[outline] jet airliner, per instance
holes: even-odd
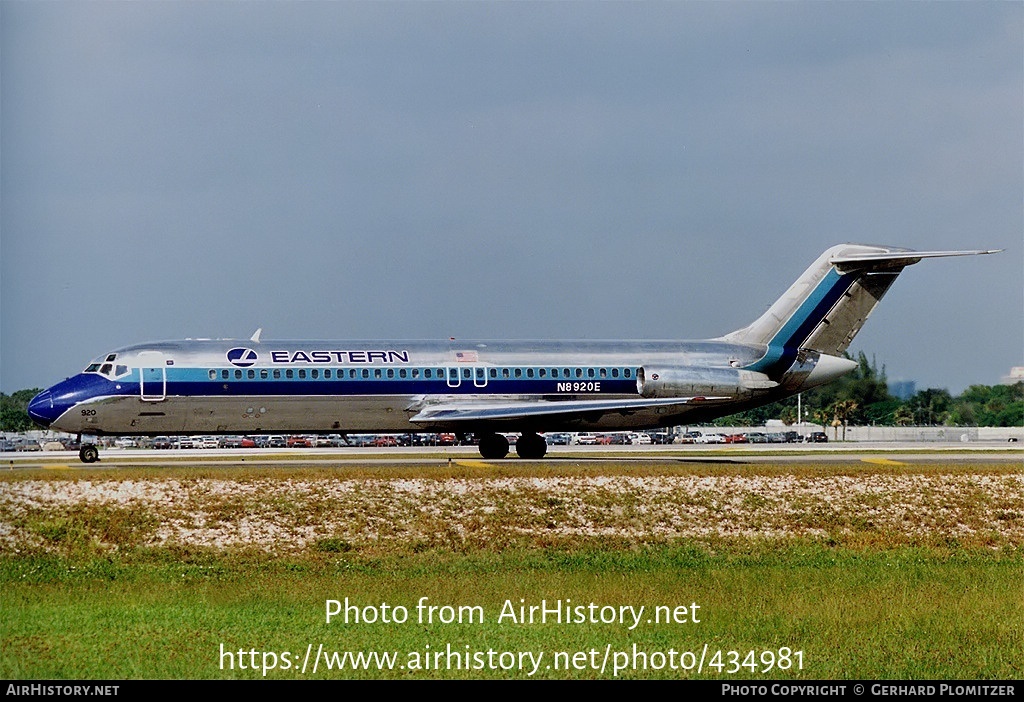
[[[542,458],[548,450],[542,432],[635,430],[696,423],[766,404],[836,379],[857,366],[842,354],[903,268],[926,258],[996,253],[990,250],[954,251],[914,251],[902,248],[845,244],[828,248],[768,310],[750,325],[718,338],[692,341],[264,341],[259,331],[249,340],[185,340],[134,345],[99,356],[80,373],[38,394],[28,406],[29,415],[40,426],[76,434],[111,435],[408,432],[471,432],[480,437],[479,452],[487,459],[505,458],[510,445],[501,432],[521,432],[515,451],[522,458]],[[80,459],[89,464],[100,458],[96,445],[84,444]]]

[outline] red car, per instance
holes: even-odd
[[[373,445],[379,447],[386,447],[397,446],[398,444],[396,437],[387,435],[376,436]]]
[[[300,436],[290,436],[287,441],[287,448],[312,448],[312,444],[306,437]]]
[[[734,443],[749,443],[747,437],[743,434],[732,434],[730,435],[726,435],[724,438],[725,443],[729,444]]]

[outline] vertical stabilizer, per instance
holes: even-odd
[[[826,250],[765,313],[749,326],[726,335],[725,340],[767,346],[767,354],[749,368],[771,375],[786,372],[801,351],[814,351],[832,356],[840,356],[848,347],[872,311],[904,268],[925,258],[995,253],[995,251],[944,251],[920,252],[891,247],[842,244]]]

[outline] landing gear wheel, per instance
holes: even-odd
[[[506,457],[509,451],[509,444],[507,439],[499,434],[493,433],[491,434],[486,434],[480,439],[479,446],[479,451],[482,457],[486,459],[501,459]]]
[[[79,453],[80,460],[85,463],[93,463],[99,461],[99,453],[97,447],[91,444],[86,444],[81,446]]]
[[[547,446],[545,439],[537,434],[531,433],[524,433],[519,438],[516,445],[516,451],[519,457],[526,459],[537,459],[541,458],[546,454]]]

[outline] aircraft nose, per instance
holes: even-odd
[[[30,418],[37,424],[47,429],[53,421],[59,416],[59,410],[55,407],[50,390],[45,390],[34,397],[28,404],[27,409]]]

